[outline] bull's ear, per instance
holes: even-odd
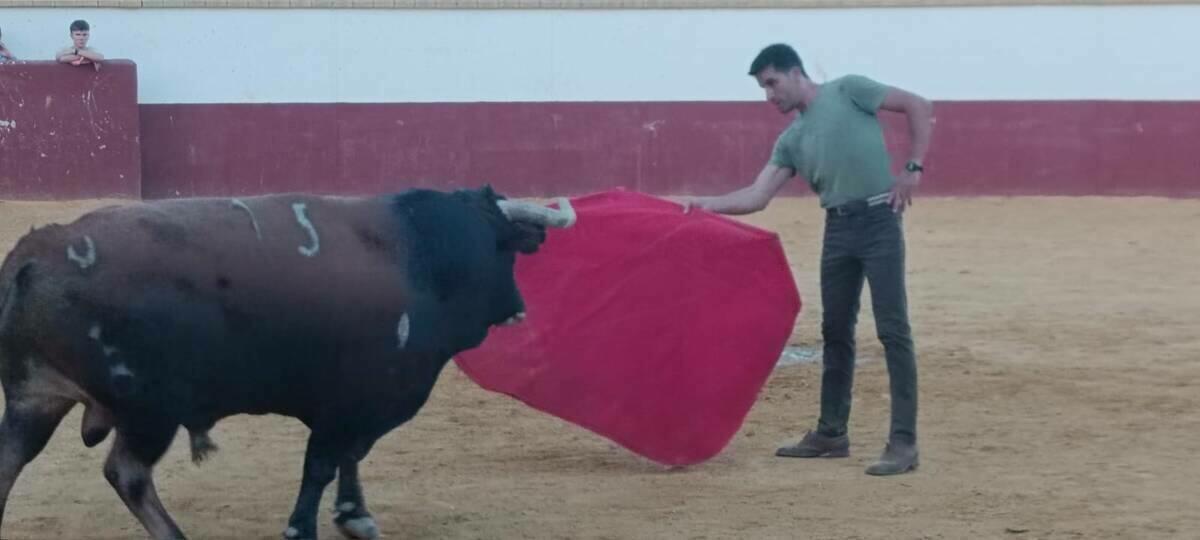
[[[525,222],[513,222],[513,234],[502,240],[500,244],[500,248],[505,251],[514,251],[525,254],[532,254],[537,252],[541,244],[545,242],[546,238],[546,229],[544,226]]]
[[[502,199],[503,197],[498,196],[490,183],[486,183],[481,190],[482,194],[489,200],[493,200]]]

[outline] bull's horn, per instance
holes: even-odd
[[[497,201],[498,206],[508,219],[512,221],[523,221],[540,224],[549,227],[564,228],[572,226],[576,220],[576,213],[566,198],[561,197],[557,199],[560,208],[555,209],[527,202],[506,200]]]

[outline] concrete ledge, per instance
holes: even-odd
[[[213,8],[342,9],[786,9],[819,8],[1028,6],[1075,5],[1165,5],[1200,4],[1200,0],[0,0],[0,7],[35,7],[58,8],[68,7],[107,8]]]

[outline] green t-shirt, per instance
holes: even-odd
[[[792,170],[807,180],[814,192],[820,196],[820,206],[825,208],[887,192],[892,188],[895,179],[890,170],[890,159],[876,113],[883,101],[888,90],[887,86],[863,76],[849,75],[822,84],[816,97],[778,137],[770,160],[772,164]]]

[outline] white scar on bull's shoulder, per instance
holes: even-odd
[[[85,270],[96,262],[96,255],[94,241],[86,234],[83,238],[87,249],[86,253],[82,257],[77,253],[72,245],[68,245],[67,250],[67,259],[78,264],[80,268]]]
[[[406,312],[400,319],[397,326],[398,348],[400,349],[404,349],[408,340],[410,331],[410,319]]]
[[[132,371],[123,363],[114,365],[110,369],[110,373],[112,377],[116,378],[121,377],[125,377],[132,378],[134,375]]]
[[[244,209],[249,215],[258,240],[262,239],[261,231],[254,214],[252,210],[245,202],[237,198],[231,200],[232,207]]]
[[[293,203],[292,207],[299,223],[308,233],[312,241],[312,246],[302,246],[298,247],[299,252],[303,255],[310,257],[314,256],[318,252],[320,247],[319,238],[316,231],[311,222],[305,214],[306,203]]]
[[[91,326],[88,335],[91,339],[100,343],[105,357],[110,357],[117,352],[117,348],[115,347],[104,344],[101,340],[101,326],[97,323]]]

